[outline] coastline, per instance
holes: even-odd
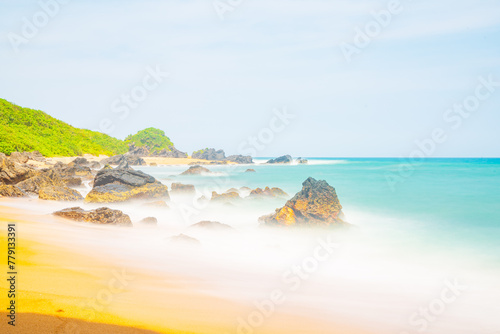
[[[112,328],[112,333],[144,333],[148,330],[160,333],[238,333],[236,318],[247,313],[250,305],[243,305],[203,293],[203,284],[188,277],[179,277],[142,270],[133,263],[124,267],[121,261],[92,249],[85,251],[72,243],[77,228],[49,215],[34,214],[9,206],[11,199],[1,198],[0,203],[1,245],[6,245],[6,222],[17,222],[19,233],[17,266],[19,271],[18,306],[19,325],[13,333],[19,333],[23,327],[37,326],[37,333],[52,333],[50,326],[60,320],[68,326],[81,326],[81,332],[95,332],[95,328],[105,329],[107,325],[126,326]],[[331,323],[284,312],[275,312],[264,328],[259,328],[259,333],[298,333],[311,332],[354,334],[368,334],[353,327]],[[110,283],[115,271],[126,270],[126,276],[134,277],[132,281],[117,292],[110,294]],[[112,302],[95,305],[96,296],[111,296]],[[8,302],[6,289],[0,288],[0,301],[3,306]],[[6,268],[6,259],[2,258],[0,265]],[[2,321],[0,327],[3,331],[7,321]],[[63,229],[56,224],[65,224]]]

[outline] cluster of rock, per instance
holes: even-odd
[[[62,217],[68,219],[80,222],[88,222],[98,224],[115,225],[128,226],[132,226],[132,223],[130,217],[119,210],[114,210],[104,207],[93,210],[87,211],[79,207],[71,207],[53,213],[54,215]]]
[[[137,147],[134,144],[130,145],[128,155],[140,157],[155,157],[178,158],[187,158],[187,153],[181,151],[172,146],[169,147],[169,150],[165,149],[153,151],[147,146]]]
[[[126,154],[122,155],[117,155],[101,160],[102,164],[107,165],[122,165],[126,163],[127,165],[132,166],[145,166],[146,162],[142,157],[138,155],[129,154]]]
[[[270,164],[290,164],[293,162],[293,158],[289,155],[285,155],[277,158],[268,160],[267,163]]]
[[[324,180],[318,181],[310,177],[302,183],[302,190],[286,203],[284,207],[276,209],[275,213],[270,215],[261,217],[259,220],[267,225],[284,226],[328,226],[332,225],[337,226],[345,226],[349,224],[343,221],[342,207],[337,196],[335,189]]]
[[[237,155],[233,155],[226,157],[224,150],[216,150],[213,148],[206,148],[208,149],[201,150],[193,153],[191,157],[195,159],[206,160],[224,162],[232,162],[240,164],[252,164],[253,162],[252,157],[250,156]]]

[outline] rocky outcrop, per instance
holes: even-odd
[[[211,200],[213,202],[220,202],[224,203],[225,202],[231,202],[236,200],[240,200],[241,198],[238,192],[226,192],[222,194],[219,194],[213,190]]]
[[[338,226],[349,225],[341,219],[342,213],[342,208],[334,188],[332,187],[324,180],[318,181],[311,177],[302,183],[303,189],[286,203],[284,207],[277,209],[275,213],[270,215],[261,217],[259,220],[267,225],[288,226]]]
[[[308,164],[308,160],[306,159],[304,159],[300,157],[297,159],[297,163],[300,164]]]
[[[251,191],[249,197],[253,198],[270,197],[288,197],[288,194],[281,189],[276,187],[271,188],[267,187],[265,189],[257,188]]]
[[[101,164],[97,161],[92,161],[91,163],[90,161],[89,167],[92,169],[96,169],[96,170],[101,168]]]
[[[195,194],[196,191],[194,185],[190,184],[172,183],[171,187],[171,191],[173,192],[187,194]]]
[[[120,202],[135,199],[169,198],[167,187],[153,177],[140,171],[136,171],[132,169],[102,169],[97,174],[94,180],[93,188],[86,196],[85,201],[89,202],[100,203]]]
[[[17,183],[26,180],[34,175],[34,169],[11,160],[4,154],[0,152],[0,182],[8,185]]]
[[[188,167],[190,168],[179,175],[191,175],[208,174],[212,172],[206,168],[199,165],[195,165],[195,166]]]
[[[196,159],[209,160],[225,160],[225,152],[222,150],[216,150],[213,148],[208,148],[199,151],[193,152],[192,157],[192,158]]]
[[[54,215],[80,222],[88,222],[98,224],[114,225],[127,226],[133,226],[129,216],[125,214],[119,210],[114,210],[104,207],[93,210],[87,211],[79,207],[73,207],[58,211],[53,213]]]
[[[0,197],[4,196],[5,197],[23,197],[27,196],[27,194],[17,187],[13,185],[0,185]]]
[[[133,166],[143,166],[147,165],[144,159],[143,160],[140,156],[134,155],[126,154],[124,155],[118,155],[107,158],[102,160],[101,163],[104,165],[108,164],[109,165],[119,165],[123,163],[128,163],[128,165]]]
[[[64,201],[74,201],[83,200],[82,195],[77,191],[73,189],[69,188],[65,186],[47,186],[49,187],[44,187],[40,189],[39,194],[39,198],[43,200]]]
[[[253,164],[253,160],[251,156],[236,155],[233,155],[229,156],[224,160],[234,162],[240,164]]]
[[[140,157],[144,157],[149,156],[150,152],[149,147],[147,146],[137,147],[133,144],[132,143],[129,147],[129,149],[128,153],[131,155],[139,156]]]
[[[187,158],[188,154],[177,149],[173,146],[171,146],[167,149],[158,150],[151,152],[151,149],[146,145],[141,147],[137,147],[132,143],[129,148],[128,154],[131,155],[141,157],[148,157],[153,156],[157,157],[176,158]]]
[[[270,164],[289,164],[293,162],[293,160],[291,156],[289,155],[285,155],[277,158],[268,160],[267,163]]]
[[[201,221],[197,223],[190,226],[190,228],[193,228],[210,230],[225,231],[232,230],[234,229],[230,226],[216,221]]]
[[[40,189],[45,187],[54,186],[58,187],[65,186],[65,183],[62,178],[60,174],[56,171],[52,169],[45,169],[34,172],[35,176],[16,184],[20,189],[28,193],[35,194],[39,194]]]
[[[45,162],[46,160],[44,156],[39,152],[38,151],[34,151],[32,152],[12,152],[10,155],[10,159],[12,162],[16,162],[22,164],[26,163],[30,160],[41,162]]]

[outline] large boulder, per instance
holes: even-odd
[[[317,225],[321,226],[338,225],[349,225],[341,219],[342,213],[342,207],[338,199],[335,189],[324,180],[318,181],[311,177],[302,183],[303,189],[286,203],[284,207],[277,209],[275,213],[270,215],[261,217],[259,220],[267,225],[290,226],[294,226]]]
[[[204,174],[208,174],[212,172],[206,168],[199,165],[195,165],[195,166],[188,167],[190,168],[179,175],[191,175]]]
[[[193,151],[192,158],[196,159],[209,160],[225,160],[225,152],[222,150],[216,150],[213,148],[209,148],[201,150],[194,152]]]
[[[22,164],[26,163],[29,161],[29,157],[27,153],[28,152],[12,152],[10,155],[10,161],[15,162]]]
[[[0,183],[9,184],[15,184],[31,177],[34,175],[34,169],[27,166],[22,165],[18,162],[12,161],[4,154],[0,152]]]
[[[289,164],[293,162],[293,160],[291,156],[289,155],[285,155],[277,158],[268,160],[267,163],[270,164]]]
[[[132,226],[132,223],[130,217],[119,210],[114,210],[104,207],[93,210],[87,211],[79,207],[74,207],[68,208],[53,213],[54,215],[81,222],[88,222],[98,224],[116,225],[127,226]]]
[[[134,155],[127,154],[123,155],[118,155],[107,158],[102,160],[101,163],[104,165],[108,164],[109,165],[120,165],[120,164],[125,162],[129,164],[131,166],[143,166],[147,165],[147,164],[144,159],[143,160],[140,156]]]
[[[120,202],[135,199],[169,198],[168,188],[153,177],[140,171],[136,171],[132,169],[120,169],[103,169],[98,172],[94,180],[93,188],[86,196],[85,201],[89,202],[100,203]]]
[[[56,186],[58,187],[66,185],[60,174],[56,171],[52,169],[45,169],[43,170],[36,171],[34,176],[30,178],[18,183],[17,186],[22,190],[28,193],[35,194],[39,194],[40,189],[45,187],[52,186]]]
[[[0,197],[4,196],[5,197],[23,197],[28,196],[22,190],[17,187],[13,185],[0,185]]]
[[[39,198],[43,200],[64,201],[74,201],[83,200],[82,195],[77,191],[73,189],[69,188],[65,186],[47,186],[49,187],[44,187],[40,189],[39,194]]]

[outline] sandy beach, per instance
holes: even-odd
[[[108,254],[99,253],[99,248],[85,250],[75,244],[80,226],[73,226],[66,221],[49,215],[43,215],[22,211],[13,206],[16,200],[0,198],[0,235],[2,252],[6,251],[6,228],[8,222],[17,222],[18,242],[16,256],[18,275],[17,295],[18,315],[16,328],[7,325],[4,319],[0,324],[0,332],[5,333],[147,333],[151,331],[162,333],[237,333],[237,317],[248,312],[251,306],[212,296],[203,292],[203,283],[189,278],[142,270],[133,263],[126,263]],[[361,334],[365,332],[350,327],[277,311],[256,333],[324,333]],[[3,285],[0,291],[2,309],[7,303],[7,292]],[[6,269],[6,257],[1,257],[0,264]]]

